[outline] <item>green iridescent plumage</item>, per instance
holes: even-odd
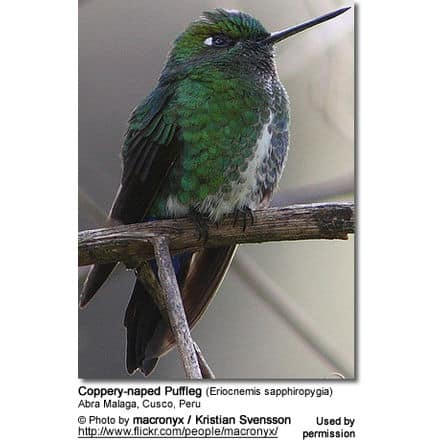
[[[123,149],[123,156],[127,164],[133,156],[133,141],[140,131],[144,141],[154,141],[164,146],[173,142],[171,136],[175,135],[180,149],[177,158],[159,193],[147,215],[164,217],[170,214],[166,204],[171,195],[181,205],[190,206],[200,205],[207,197],[222,193],[226,200],[234,184],[238,183],[255,153],[255,146],[264,125],[269,123],[272,89],[268,90],[268,84],[260,84],[264,80],[273,79],[272,47],[258,47],[257,42],[270,35],[257,20],[245,13],[233,11],[217,10],[205,13],[203,17],[194,23],[176,40],[168,62],[163,71],[157,89],[133,113]],[[203,43],[208,37],[219,34],[226,36],[236,43],[226,51],[209,48]],[[131,173],[133,168],[125,166],[124,171]],[[288,115],[286,101],[282,109]],[[284,93],[280,87],[277,93]]]
[[[194,211],[218,221],[226,214],[244,208],[253,209],[268,201],[279,179],[287,154],[289,110],[287,96],[278,79],[275,69],[272,46],[259,43],[270,35],[258,21],[246,14],[235,11],[216,10],[205,14],[176,39],[173,49],[160,77],[158,86],[132,113],[122,149],[123,167],[121,186],[110,213],[111,218],[124,224],[154,218],[180,216]],[[139,368],[148,375],[154,367],[158,357],[172,345],[172,336],[162,322],[160,313],[146,293],[142,284],[137,282],[127,309],[124,322],[127,329],[127,368],[130,373]],[[191,295],[188,318],[191,326],[198,320],[218,286],[234,252],[235,246],[204,250],[194,255],[185,255],[176,261],[176,270],[183,296]],[[93,268],[86,284],[83,304],[88,301],[112,269],[114,265],[101,265]]]
[[[179,124],[183,149],[177,163],[171,171],[169,178],[161,192],[161,197],[168,197],[170,192],[176,195],[179,201],[185,205],[199,203],[208,196],[222,190],[226,192],[240,176],[240,172],[253,155],[256,142],[263,125],[269,121],[269,111],[255,111],[265,99],[265,94],[253,89],[252,85],[244,81],[229,78],[220,72],[205,75],[204,81],[196,80],[190,75],[179,83],[174,99],[168,105],[167,112],[173,113]]]
[[[201,44],[207,37],[218,34],[223,34],[235,39],[260,39],[270,35],[261,23],[253,17],[240,11],[233,11],[221,9],[215,9],[217,10],[204,12],[201,18],[190,25],[176,40],[170,56],[171,63],[181,63],[193,59],[207,51]]]
[[[252,210],[267,206],[278,183],[286,160],[289,140],[289,105],[287,95],[278,78],[273,57],[273,45],[288,36],[341,14],[343,9],[295,27],[269,34],[259,21],[243,12],[220,9],[206,13],[192,24],[177,38],[155,89],[132,113],[122,149],[123,169],[121,184],[109,215],[111,222],[128,224],[161,217],[176,217],[189,214],[196,219],[203,215],[214,221],[220,221],[225,214]],[[174,340],[168,325],[143,284],[137,281],[125,314],[124,324],[127,330],[127,369],[130,374],[139,368],[146,376],[153,370],[159,358],[173,346]],[[224,246],[173,256],[173,262],[190,327],[197,322],[212,299],[234,254],[235,246]],[[114,264],[103,264],[92,267],[84,286],[81,302],[83,306],[90,300],[114,268]]]

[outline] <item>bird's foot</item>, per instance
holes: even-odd
[[[242,228],[243,232],[245,232],[248,222],[248,215],[249,217],[251,226],[253,226],[255,222],[254,214],[251,208],[247,207],[239,208],[237,208],[234,212],[234,220],[233,225],[235,228],[240,218],[240,222],[241,220],[243,225]]]
[[[205,216],[199,212],[193,209],[191,209],[188,216],[191,221],[195,224],[198,234],[198,241],[203,240],[203,243],[206,243],[208,239],[209,235],[208,233],[209,229],[208,224],[209,222],[206,216]]]

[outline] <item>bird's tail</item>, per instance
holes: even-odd
[[[173,347],[175,343],[174,337],[167,323],[162,317],[159,310],[148,293],[140,282],[137,280],[127,308],[124,323],[127,331],[127,345],[126,364],[129,374],[139,369],[147,376],[152,372],[157,363],[159,358]],[[188,322],[191,328],[197,323],[212,300],[229,266],[234,254],[236,246],[206,249],[192,255],[186,254],[172,258],[175,268],[183,300]]]
[[[86,306],[109,276],[115,267],[117,263],[109,263],[107,264],[97,264],[93,265],[89,271],[85,281],[83,285],[80,297],[80,307],[82,308]]]
[[[158,357],[151,357],[145,360],[145,351],[161,318],[160,311],[154,303],[151,296],[147,292],[141,282],[137,280],[129,303],[126,310],[124,321],[127,335],[126,350],[126,365],[127,371],[131,374],[138,368],[146,375],[150,374],[158,361]]]

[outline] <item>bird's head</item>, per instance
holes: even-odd
[[[177,65],[184,64],[195,65],[202,64],[206,65],[211,64],[219,65],[228,68],[239,60],[244,61],[252,56],[257,58],[255,62],[261,57],[271,56],[271,48],[267,46],[261,46],[260,42],[271,35],[258,20],[243,12],[234,10],[217,9],[209,12],[204,12],[202,16],[191,24],[176,40],[170,55],[170,62]]]
[[[343,8],[307,22],[278,32],[270,33],[265,28],[258,20],[246,13],[235,10],[216,9],[205,13],[198,19],[192,23],[188,27],[175,41],[168,62],[168,67],[207,65],[211,64],[227,69],[239,65],[258,67],[262,63],[266,63],[272,59],[273,49],[274,44],[288,37],[339,15],[350,8]]]

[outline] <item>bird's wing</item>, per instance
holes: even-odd
[[[178,129],[177,123],[173,118],[166,105],[174,93],[170,86],[165,87],[157,87],[133,112],[130,118],[122,150],[123,168],[121,183],[109,214],[109,224],[121,223],[126,224],[142,221],[148,211],[177,157],[180,149],[177,133]],[[93,265],[83,286],[80,303],[82,307],[87,304],[111,273],[116,264]]]
[[[135,223],[144,219],[183,146],[178,139],[178,125],[164,109],[172,94],[171,90],[158,88],[132,113],[122,150],[123,168],[121,183],[109,215],[109,223]],[[139,281],[137,281],[126,313],[124,323],[127,329],[127,368],[130,373],[139,368],[147,375],[151,372],[157,362],[157,358],[170,349],[175,343],[168,325],[162,318],[158,309]],[[205,249],[193,255],[181,269],[179,275],[179,282],[189,323],[192,328],[203,314],[213,297],[225,273],[234,254],[235,246],[222,248]],[[81,307],[86,305],[111,273],[115,265],[111,263],[92,267],[84,284],[81,297]]]
[[[179,142],[177,138],[177,123],[170,112],[166,110],[166,105],[173,93],[169,86],[163,88],[157,87],[148,98],[134,110],[129,120],[129,125],[122,150],[123,169],[120,187],[110,213],[112,219],[126,224],[142,221],[148,211],[177,157],[179,152]]]

